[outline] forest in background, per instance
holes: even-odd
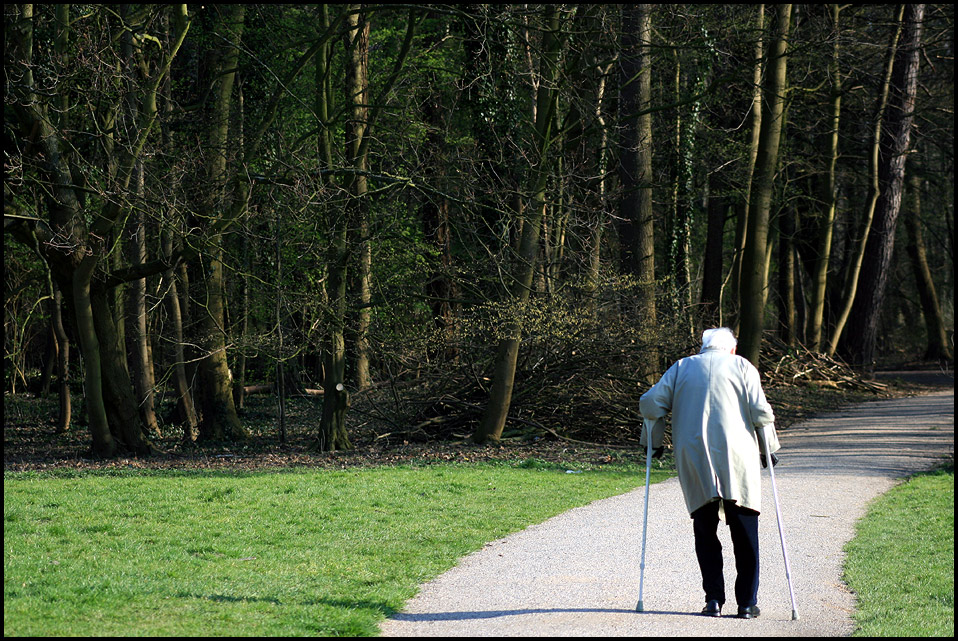
[[[4,232],[4,395],[43,391],[59,397],[58,430],[88,430],[93,456],[150,455],[159,432],[175,424],[185,442],[236,443],[253,438],[242,418],[247,393],[266,387],[276,396],[277,428],[284,439],[284,399],[294,394],[323,397],[314,446],[322,451],[350,449],[350,427],[372,413],[398,430],[434,435],[465,431],[477,443],[499,441],[507,422],[569,437],[598,422],[630,435],[638,428],[637,398],[673,360],[697,349],[701,329],[724,324],[737,330],[741,352],[770,380],[788,359],[795,382],[837,371],[870,372],[879,362],[952,361],[954,336],[953,5],[242,5],[5,5]]]

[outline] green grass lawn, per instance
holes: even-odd
[[[846,546],[845,579],[858,597],[856,636],[888,636],[901,637],[954,636],[954,463],[948,467],[916,476],[876,500],[858,526],[856,538]]]
[[[235,474],[222,472],[14,473],[4,474],[4,636],[228,636],[376,635],[380,620],[401,608],[421,584],[453,566],[457,559],[504,535],[588,502],[624,492],[644,483],[644,467],[580,468],[570,475],[563,467],[531,461],[521,464],[436,465],[342,470],[298,470]]]
[[[4,473],[4,636],[366,636],[378,634],[378,623],[415,594],[417,587],[485,543],[579,505],[629,490],[644,483],[644,469],[637,466],[579,467],[570,475],[563,466],[529,461],[523,464],[448,465],[239,473],[214,472]],[[954,636],[954,476],[952,467],[913,478],[874,502],[847,548],[846,580],[858,596],[858,636]],[[654,481],[668,474],[656,471]]]

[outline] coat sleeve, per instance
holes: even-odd
[[[676,371],[676,365],[672,365],[665,373],[656,384],[640,397],[640,412],[644,418],[653,420],[663,418],[671,411]]]
[[[746,383],[748,408],[752,425],[756,432],[761,453],[768,455],[766,448],[766,437],[770,452],[776,452],[781,448],[774,425],[774,414],[771,406],[768,402],[762,388],[758,370],[749,363],[746,372]]]
[[[673,365],[652,388],[640,397],[640,411],[644,419],[644,426],[640,440],[640,445],[648,446],[647,435],[652,434],[652,448],[662,447],[666,426],[665,416],[671,411],[675,376],[675,366]]]

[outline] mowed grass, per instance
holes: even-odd
[[[856,536],[846,547],[845,580],[858,596],[855,636],[954,637],[954,462],[949,467],[916,476],[876,500],[858,526]]]
[[[4,473],[4,636],[365,636],[378,634],[378,623],[415,594],[419,585],[454,565],[457,559],[500,537],[580,505],[643,485],[644,466],[566,470],[560,466],[531,461],[518,465],[490,464],[243,473],[197,472],[76,473]],[[652,481],[664,478],[666,472],[657,472]]]

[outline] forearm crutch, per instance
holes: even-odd
[[[646,545],[646,540],[648,519],[649,499],[650,473],[650,466],[652,454],[652,431],[648,421],[644,426],[646,433],[648,445],[647,448],[647,458],[645,488],[645,508],[642,537],[642,549],[640,563],[640,576],[639,597],[636,611],[640,612],[644,611],[643,595]]]
[[[786,578],[790,596],[792,609],[792,620],[799,620],[792,583],[789,560],[787,555],[785,539],[783,529],[781,512],[775,479],[774,467],[766,433],[764,427],[759,429],[762,435],[767,465],[769,469],[779,531],[782,551],[784,560]]]

